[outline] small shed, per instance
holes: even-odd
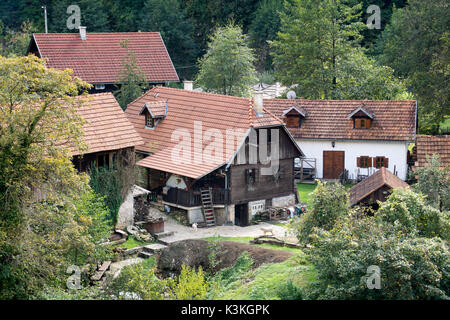
[[[368,205],[373,207],[376,206],[376,201],[385,201],[391,189],[400,188],[409,188],[408,184],[396,176],[384,167],[382,167],[372,175],[366,178],[354,186],[349,191],[349,195],[350,205],[353,206],[359,204]]]

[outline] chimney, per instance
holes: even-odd
[[[193,90],[193,81],[184,80],[183,82],[184,86],[184,90],[194,91]]]
[[[257,114],[258,115],[262,115],[263,113],[263,91],[261,90],[254,90],[253,93],[253,102],[255,111]]]
[[[79,31],[81,40],[86,40],[86,27],[84,26],[79,26]]]

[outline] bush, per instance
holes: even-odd
[[[395,229],[387,224],[380,224],[371,217],[360,219],[349,219],[342,221],[331,231],[320,230],[315,237],[312,248],[309,253],[309,259],[313,264],[317,272],[317,282],[309,287],[308,292],[311,298],[326,299],[449,299],[449,277],[448,250],[445,242],[438,238],[431,239],[423,238],[409,238],[395,233]],[[369,289],[367,285],[367,274],[369,266],[376,266],[380,268],[381,289]]]
[[[301,289],[297,286],[290,280],[288,280],[288,281],[280,285],[280,286],[277,293],[281,300],[302,300],[303,298],[303,293]]]
[[[178,300],[204,300],[208,291],[208,283],[205,278],[201,265],[196,272],[194,268],[192,269],[188,266],[183,265],[181,272],[178,278],[178,282],[172,284],[171,288],[173,297]]]
[[[375,216],[381,221],[395,226],[395,230],[411,236],[417,235],[430,238],[438,236],[444,239],[449,239],[449,222],[448,213],[442,213],[437,209],[426,204],[423,196],[408,189],[394,189],[392,193],[385,202],[380,204],[380,207]]]
[[[412,186],[414,190],[427,196],[426,197],[425,202],[439,210],[450,210],[450,173],[449,175],[450,168],[441,169],[441,163],[439,155],[434,154],[431,158],[427,156],[427,163],[424,167],[416,169],[412,174],[413,176],[417,176],[417,183]]]
[[[299,218],[293,220],[291,226],[298,239],[302,242],[309,242],[314,228],[320,228],[326,230],[331,230],[339,217],[345,216],[347,212],[348,200],[348,195],[344,186],[340,184],[322,182],[318,180],[318,184],[313,193],[312,202],[312,209]]]

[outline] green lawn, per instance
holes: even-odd
[[[138,241],[133,237],[131,235],[127,240],[127,241],[117,246],[117,247],[126,249],[130,249],[135,247],[142,246],[147,244],[149,243]]]
[[[297,184],[300,200],[301,202],[305,203],[309,206],[312,205],[312,194],[311,194],[315,189],[317,185],[315,184],[310,184],[300,183],[298,184]]]
[[[229,241],[250,244],[250,240],[254,240],[254,237],[223,237],[219,236],[217,237],[211,237],[203,238],[203,240],[210,241],[218,240],[219,241]],[[289,251],[294,253],[298,253],[302,251],[301,250],[296,248],[292,248],[286,247],[270,244],[255,244],[253,245],[258,246],[264,248],[278,250]]]

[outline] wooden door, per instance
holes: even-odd
[[[345,167],[345,151],[323,151],[323,179],[338,179],[340,174],[344,171]]]

